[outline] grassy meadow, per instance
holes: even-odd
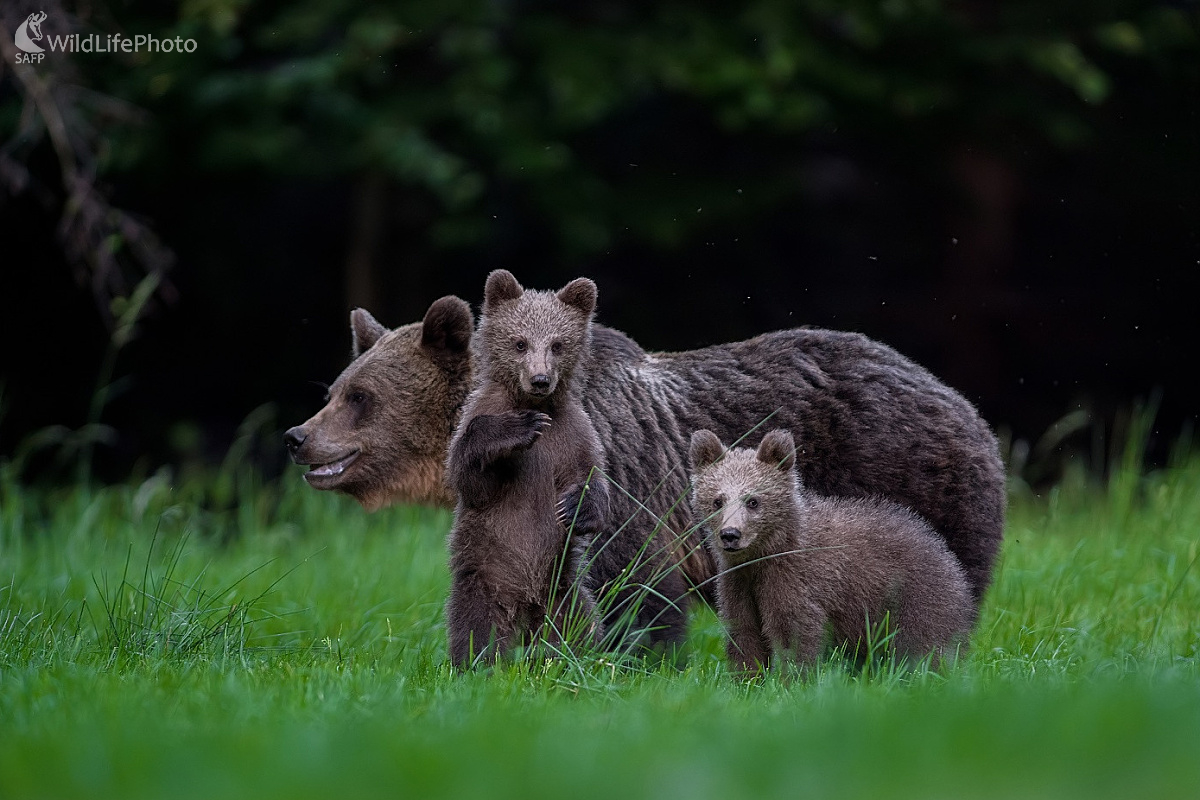
[[[874,668],[858,674],[832,662],[803,682],[785,674],[742,680],[725,670],[720,625],[707,609],[696,613],[680,663],[612,662],[602,655],[519,661],[460,675],[446,666],[442,607],[448,586],[443,540],[452,518],[446,512],[401,507],[366,516],[351,500],[308,490],[297,472],[271,484],[233,466],[217,475],[173,476],[165,472],[125,486],[31,490],[0,464],[0,798],[648,797],[724,798],[774,796],[1069,797],[1194,796],[1200,786],[1200,567],[1200,458],[1146,475],[1125,466],[1101,488],[1075,473],[1042,497],[1014,487],[1003,559],[967,656],[941,673]]]

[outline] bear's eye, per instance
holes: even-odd
[[[366,400],[366,396],[364,392],[360,391],[354,391],[349,396],[349,402],[355,405],[362,405]]]
[[[517,340],[514,345],[517,352],[525,352],[528,346],[526,341],[522,340]]]
[[[759,499],[756,497],[748,497],[745,501],[746,508],[753,510],[759,508]]]
[[[723,507],[724,501],[722,497],[717,497],[713,500],[712,505],[714,509],[718,510]]]
[[[560,341],[554,341],[551,346],[551,350],[553,354],[558,355],[561,353],[563,345]]]

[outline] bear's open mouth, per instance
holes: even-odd
[[[310,466],[310,470],[305,474],[305,479],[316,488],[322,488],[317,484],[332,484],[337,482],[346,470],[355,460],[359,456],[360,450],[355,450],[350,453],[336,460],[322,464],[315,464]]]

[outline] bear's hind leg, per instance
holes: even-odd
[[[474,573],[455,576],[446,608],[449,655],[452,663],[459,668],[469,668],[479,661],[493,661],[515,644],[512,639],[516,622],[516,609],[508,608],[492,595]]]

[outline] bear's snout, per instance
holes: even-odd
[[[741,537],[741,531],[733,527],[728,527],[722,529],[719,533],[719,537],[724,548],[727,549],[735,549],[740,541]]]
[[[531,385],[536,392],[546,392],[550,389],[551,381],[549,375],[544,373],[540,373],[532,376],[530,380]]]
[[[304,443],[307,438],[307,433],[303,426],[296,426],[287,430],[284,435],[284,445],[286,450],[294,456],[297,451]]]

